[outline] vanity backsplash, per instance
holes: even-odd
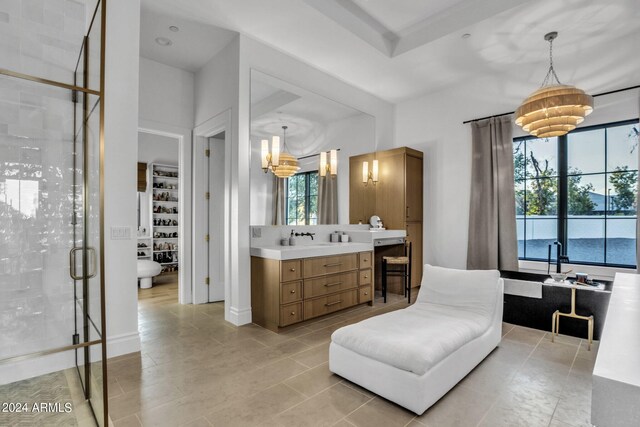
[[[281,239],[289,238],[292,230],[296,233],[313,233],[313,240],[309,235],[299,236],[295,238],[296,245],[311,245],[330,241],[331,234],[337,232],[349,234],[352,231],[365,231],[369,230],[369,224],[342,225],[334,224],[332,225],[298,226],[289,225],[287,226],[251,226],[251,247],[262,247],[279,246]],[[358,237],[349,237],[349,242],[359,242]]]

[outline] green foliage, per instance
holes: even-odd
[[[572,215],[587,215],[592,214],[595,208],[595,205],[591,199],[590,193],[594,191],[594,186],[590,183],[579,185],[583,176],[579,176],[582,172],[576,168],[570,168],[568,172],[571,175],[579,175],[577,176],[568,176],[568,213]]]
[[[613,173],[610,175],[609,182],[613,186],[616,196],[612,197],[611,204],[612,209],[619,212],[622,211],[636,210],[636,196],[638,173],[637,171],[631,172],[628,171],[628,166],[616,167]]]
[[[555,215],[557,212],[557,179],[550,178],[555,175],[554,169],[549,167],[549,161],[545,159],[543,165],[534,155],[532,150],[530,153],[530,163],[532,167],[532,177],[530,187],[528,190],[526,207],[527,209],[527,215]]]

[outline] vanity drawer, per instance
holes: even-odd
[[[322,276],[317,278],[304,280],[304,294],[306,299],[324,295],[356,287],[358,286],[357,279],[357,274],[356,270],[351,272],[326,276]]]
[[[302,300],[302,284],[301,280],[296,282],[282,283],[280,286],[280,304],[286,304]]]
[[[372,287],[370,286],[359,287],[359,298],[358,302],[361,303],[368,302],[372,300]]]
[[[354,253],[355,254],[349,254],[333,256],[304,259],[304,278],[318,276],[346,271],[354,270],[358,268],[358,254]]]
[[[371,268],[372,264],[372,253],[370,252],[363,252],[359,253],[359,269],[364,269]]]
[[[355,289],[350,290],[327,296],[304,301],[304,318],[305,320],[331,313],[357,304],[358,294],[358,290]]]
[[[359,286],[368,285],[370,285],[372,281],[372,271],[371,269],[367,269],[365,270],[361,270],[359,273]]]
[[[302,275],[301,268],[302,267],[301,260],[286,260],[281,262],[281,273],[280,282],[286,282],[301,279]]]
[[[303,306],[302,301],[298,303],[284,305],[280,307],[280,326],[282,327],[293,324],[299,322],[303,320],[302,309],[303,311]]]

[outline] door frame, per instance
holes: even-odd
[[[179,174],[178,185],[179,201],[178,258],[181,266],[178,270],[178,288],[179,304],[186,304],[193,303],[193,291],[190,285],[192,275],[191,268],[191,242],[192,214],[188,211],[191,207],[191,179],[192,151],[190,141],[192,132],[188,129],[168,125],[146,120],[139,120],[138,131],[145,133],[177,139],[178,143],[178,162]]]
[[[225,131],[224,148],[224,190],[222,252],[223,256],[224,298],[225,319],[227,320],[230,308],[231,258],[231,214],[230,210],[231,192],[231,136],[232,129],[231,108],[197,125],[193,133],[193,225],[193,270],[193,300],[195,304],[209,302],[209,294],[205,278],[207,277],[209,264],[207,242],[204,237],[207,232],[209,218],[205,193],[208,183],[207,169],[209,165],[209,157],[204,156],[205,144],[209,138]]]

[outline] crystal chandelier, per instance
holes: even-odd
[[[522,127],[525,131],[538,138],[545,138],[564,135],[575,129],[577,125],[583,122],[585,117],[593,111],[593,98],[582,90],[573,86],[561,84],[553,67],[552,45],[558,33],[552,32],[545,35],[544,39],[549,42],[550,66],[541,88],[531,94],[516,110],[516,124]]]

